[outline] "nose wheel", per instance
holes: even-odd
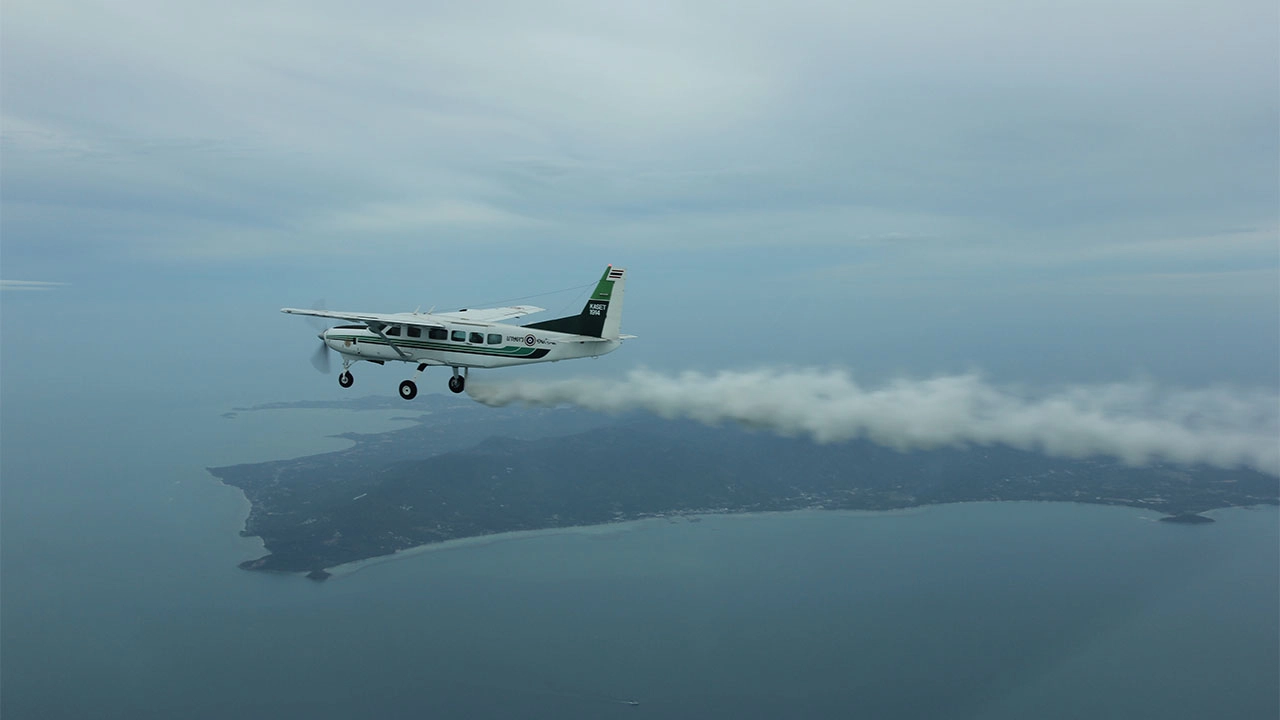
[[[345,388],[349,388],[353,385],[354,381],[353,377],[350,372],[344,370],[338,377],[338,381],[341,387]]]
[[[411,380],[403,380],[399,386],[399,393],[402,398],[406,400],[411,400],[415,398],[417,394],[417,388],[415,383]]]

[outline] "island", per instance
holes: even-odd
[[[261,537],[269,554],[242,564],[245,569],[299,573],[323,581],[329,568],[426,544],[507,532],[602,524],[657,517],[694,518],[700,514],[800,510],[891,510],[931,504],[977,501],[1057,501],[1129,506],[1152,510],[1177,523],[1213,522],[1199,513],[1216,508],[1280,504],[1280,479],[1260,472],[1165,464],[1133,468],[1110,458],[1062,459],[1003,446],[952,447],[904,453],[863,441],[822,444],[729,426],[714,427],[642,414],[615,417],[571,409],[489,408],[458,397],[420,396],[411,426],[382,433],[343,435],[354,443],[349,449],[287,460],[208,469],[224,483],[241,489],[252,505],[242,534]],[[406,409],[399,400],[363,399],[351,407]]]

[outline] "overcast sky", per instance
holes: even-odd
[[[1274,0],[1185,3],[1154,2],[786,3],[381,3],[357,10],[349,3],[103,3],[9,0],[0,9],[0,245],[4,392],[204,393],[243,402],[340,396],[336,383],[309,368],[314,329],[277,311],[324,298],[330,308],[384,312],[500,301],[590,283],[609,261],[630,268],[624,330],[642,336],[605,360],[546,368],[546,373],[796,366],[839,366],[869,378],[975,370],[998,382],[1065,383],[1141,379],[1181,385],[1280,385],[1280,13]],[[389,395],[403,372],[368,368],[357,389]],[[557,311],[580,300],[571,293],[535,301]]]

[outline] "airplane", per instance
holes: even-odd
[[[636,337],[619,333],[626,270],[608,265],[580,314],[524,325],[507,324],[502,322],[545,310],[538,307],[522,305],[487,309],[462,309],[455,312],[401,313],[386,314],[283,308],[282,313],[342,320],[351,323],[329,328],[318,335],[323,343],[313,363],[323,372],[327,372],[329,349],[340,353],[344,367],[337,380],[344,389],[355,383],[349,368],[357,361],[366,361],[381,365],[390,360],[418,364],[415,374],[399,384],[399,396],[410,401],[417,395],[416,379],[429,366],[448,366],[454,372],[447,385],[453,393],[463,393],[470,368],[493,368],[605,355],[617,349],[623,340]]]

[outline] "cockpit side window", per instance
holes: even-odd
[[[401,335],[401,326],[394,325],[388,327],[385,332],[386,336],[395,336],[397,337]]]
[[[415,338],[421,338],[421,328],[414,326],[410,326],[406,328],[408,337]]]

